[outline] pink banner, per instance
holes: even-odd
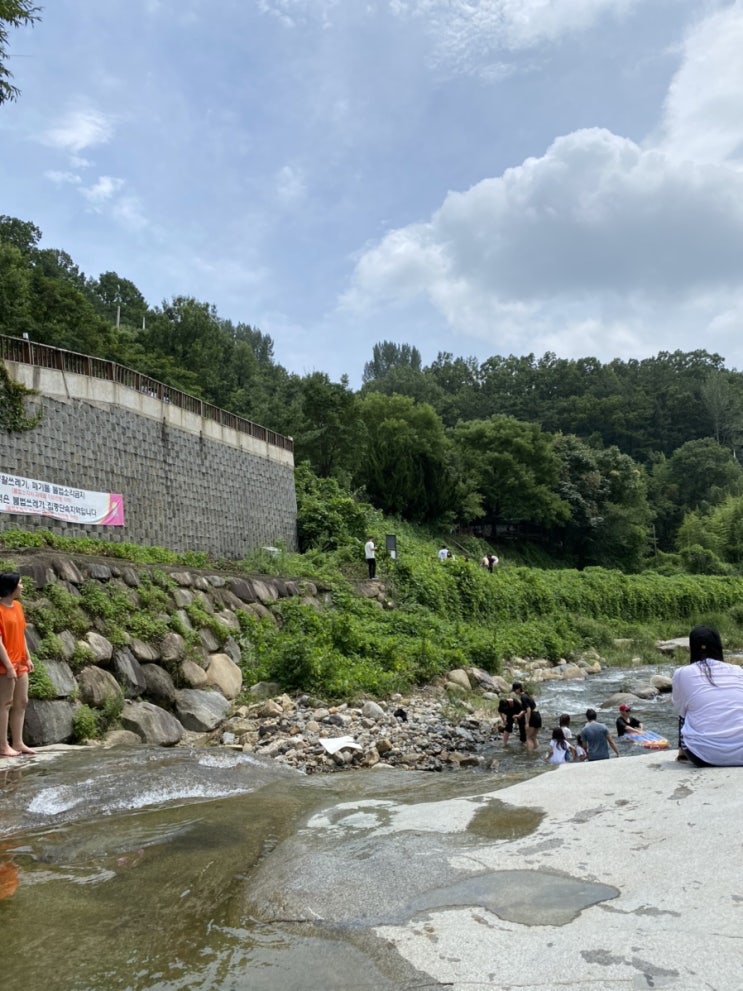
[[[123,495],[116,493],[94,492],[0,472],[0,513],[42,515],[69,522],[91,525],[125,526]]]

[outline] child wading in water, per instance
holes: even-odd
[[[575,749],[568,742],[565,738],[562,727],[555,727],[552,732],[552,737],[549,743],[549,750],[544,756],[544,760],[552,764],[561,764],[575,758]]]
[[[28,650],[25,634],[26,620],[19,600],[22,590],[22,580],[18,573],[0,573],[0,756],[10,757],[36,753],[24,743],[22,737],[26,706],[28,701],[28,689],[29,673],[35,669]],[[11,745],[8,745],[8,729],[10,725]]]

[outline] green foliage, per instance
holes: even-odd
[[[18,88],[10,82],[12,75],[6,64],[8,56],[8,28],[30,25],[39,20],[40,7],[35,5],[29,0],[3,0],[0,4],[0,107],[4,102],[16,100],[19,94]]]
[[[37,658],[34,662],[34,669],[29,675],[29,682],[28,689],[30,698],[45,700],[50,700],[56,698],[56,690],[52,681],[42,660],[39,659],[37,654]]]
[[[93,709],[86,705],[81,705],[74,708],[72,719],[72,737],[75,742],[82,743],[92,739],[98,738],[101,734],[101,730],[97,712]]]
[[[92,650],[84,643],[78,642],[72,656],[68,662],[73,672],[78,672],[83,668],[93,663],[94,657]]]
[[[336,479],[328,478],[321,479],[315,476],[307,463],[302,463],[295,469],[295,484],[297,496],[297,525],[299,545],[302,551],[313,549],[329,551],[351,544],[355,545],[365,539],[373,509],[370,505],[358,502],[341,485]]]
[[[230,634],[229,628],[221,621],[216,617],[208,613],[202,604],[197,599],[186,606],[185,610],[190,620],[195,628],[206,628],[213,634],[220,646],[223,646]]]
[[[34,391],[11,379],[3,362],[0,359],[0,428],[10,433],[29,431],[38,425],[42,416],[42,410],[37,411],[34,415],[29,416],[26,410],[25,401],[28,396],[35,395]]]
[[[41,659],[59,659],[63,657],[63,647],[61,639],[55,633],[51,633],[43,637],[35,653],[35,657]]]

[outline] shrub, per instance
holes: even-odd
[[[100,728],[98,718],[96,713],[93,709],[86,705],[80,705],[74,709],[72,720],[72,737],[75,742],[84,742],[88,740],[97,738],[100,734]]]
[[[30,698],[45,700],[55,699],[56,695],[56,690],[54,685],[42,660],[37,659],[34,663],[34,669],[29,675],[29,682],[28,689]]]

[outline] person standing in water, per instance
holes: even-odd
[[[590,707],[586,712],[587,723],[580,734],[587,748],[589,762],[597,760],[610,759],[609,746],[613,749],[616,756],[620,756],[616,745],[606,725],[597,721],[597,712]]]
[[[0,756],[13,757],[36,752],[23,742],[23,728],[28,697],[29,673],[34,670],[25,635],[26,619],[19,599],[22,591],[22,577],[17,573],[3,572],[0,576]],[[8,743],[8,731],[10,727],[11,743]]]

